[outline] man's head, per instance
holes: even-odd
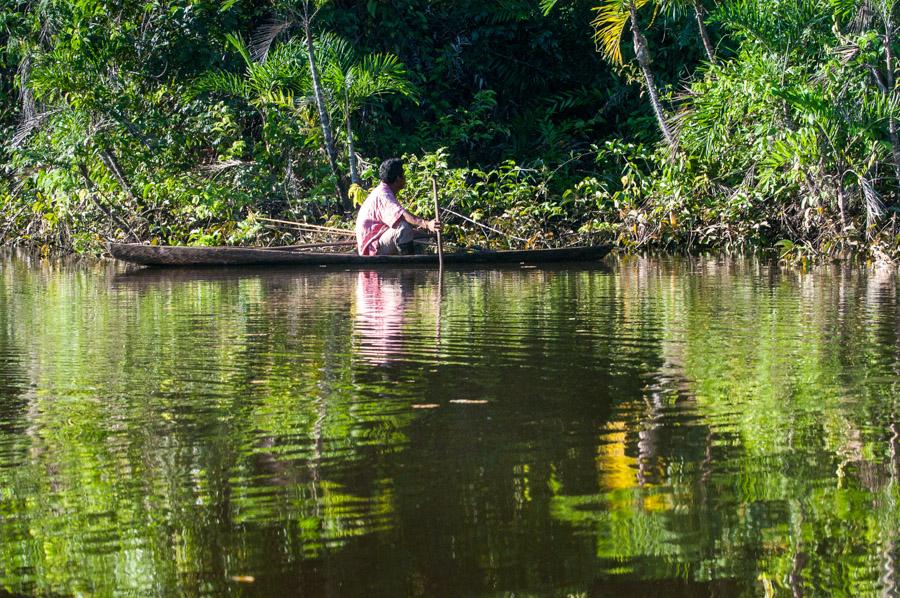
[[[395,192],[400,190],[405,186],[404,165],[402,160],[397,158],[391,158],[386,160],[380,165],[379,172],[380,180],[390,186]]]

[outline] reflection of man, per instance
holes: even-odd
[[[361,255],[389,255],[413,253],[414,226],[434,232],[440,229],[440,223],[436,220],[424,220],[413,215],[403,208],[396,199],[396,194],[406,186],[402,160],[396,159],[389,159],[381,164],[379,171],[381,182],[368,196],[360,209],[356,222],[357,251]]]
[[[404,317],[403,307],[404,303],[404,285],[398,276],[386,276],[375,271],[359,271],[356,289],[356,316],[355,327],[361,341],[361,352],[371,362],[378,365],[388,362],[391,354],[399,351]]]

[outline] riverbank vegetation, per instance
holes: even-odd
[[[900,259],[896,216],[900,200],[900,100],[896,56],[900,48],[900,0],[493,0],[369,2],[128,0],[14,0],[0,11],[0,242],[96,253],[108,238],[159,243],[238,244],[293,242],[297,234],[265,226],[256,216],[350,226],[354,204],[372,184],[379,160],[405,154],[410,178],[404,200],[428,217],[432,176],[439,180],[448,237],[459,244],[520,247],[612,242],[626,249],[771,248],[792,257],[864,255],[881,261]]]

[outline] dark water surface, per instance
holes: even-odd
[[[124,272],[107,263],[64,263],[0,257],[0,591],[29,594],[356,596],[897,595],[900,324],[897,279],[892,273],[831,268],[802,273],[755,261],[629,259],[594,267],[448,271],[442,281],[430,270],[359,272],[340,269]]]

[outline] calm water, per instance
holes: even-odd
[[[350,596],[896,595],[898,582],[900,314],[897,280],[891,273],[829,268],[802,274],[757,261],[630,259],[587,268],[448,271],[365,272],[336,269],[126,273],[110,264],[44,262],[9,256],[0,259],[0,592],[51,594]]]

